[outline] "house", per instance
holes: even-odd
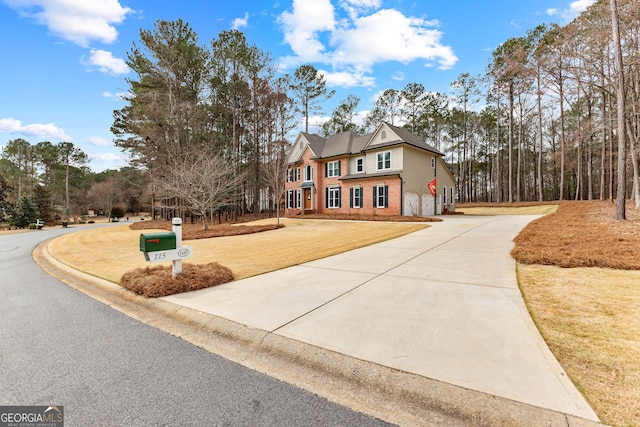
[[[302,132],[297,138],[289,154],[285,188],[286,192],[285,214],[291,216],[307,213],[382,215],[428,216],[455,211],[455,179],[443,160],[443,154],[407,130],[383,122],[373,134],[362,136],[352,132],[345,132],[326,138]]]

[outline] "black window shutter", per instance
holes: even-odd
[[[348,207],[352,208],[354,207],[353,203],[354,193],[354,189],[352,188],[350,188],[350,206]]]
[[[328,163],[325,163],[325,177],[328,177]]]
[[[325,191],[325,208],[329,208],[329,188],[326,188]]]
[[[384,207],[387,208],[388,206],[388,186],[384,186]]]
[[[337,207],[340,208],[341,208],[341,188],[338,188],[338,200]]]
[[[373,189],[373,207],[376,208],[376,205],[377,187],[374,186]]]

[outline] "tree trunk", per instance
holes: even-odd
[[[602,99],[601,106],[602,131],[601,152],[601,156],[600,167],[601,171],[600,180],[600,200],[605,200],[605,191],[606,179],[605,181],[606,173],[605,174],[606,167],[606,149],[608,132],[608,128],[606,123],[607,111],[607,106],[606,102],[607,98],[606,92],[604,84],[605,79],[604,72],[604,62],[601,68],[600,80],[601,88],[601,95]]]
[[[640,192],[639,177],[640,173],[639,171],[638,152],[636,151],[637,143],[635,135],[633,132],[631,124],[628,120],[627,122],[626,120],[627,132],[629,136],[630,144],[630,153],[632,162],[633,174],[633,196],[635,203],[635,208],[640,210]]]
[[[502,177],[501,174],[500,151],[500,97],[499,92],[496,97],[497,98],[496,119],[496,169],[494,174],[496,183],[496,190],[495,188],[496,196],[495,201],[499,203],[502,201],[502,197],[501,193],[502,189],[501,182]]]
[[[513,198],[513,146],[514,120],[513,116],[514,112],[514,91],[513,84],[511,81],[509,84],[509,117],[508,156],[508,198],[508,202],[512,203],[514,201]]]
[[[560,172],[559,195],[559,200],[564,200],[564,186],[565,164],[565,135],[564,128],[565,130],[564,121],[564,98],[562,76],[561,74],[559,84],[559,96],[560,118]]]
[[[542,169],[543,136],[542,108],[541,103],[541,87],[540,76],[541,72],[540,68],[541,68],[538,62],[537,69],[537,74],[536,78],[537,82],[537,96],[538,118],[539,151],[538,153],[537,172],[538,201],[543,201],[543,192]]]
[[[618,161],[617,188],[615,218],[617,220],[622,220],[626,219],[625,205],[626,201],[626,137],[625,114],[626,107],[624,79],[624,73],[622,53],[617,4],[617,0],[610,0],[610,5],[612,20],[612,35],[614,47],[614,53],[617,70],[616,69],[617,79],[617,107],[618,151]]]

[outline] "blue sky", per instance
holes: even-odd
[[[198,33],[201,44],[206,45],[223,30],[238,29],[246,35],[248,42],[271,54],[283,71],[292,73],[298,65],[310,63],[323,72],[330,88],[336,90],[336,96],[322,106],[328,116],[338,103],[352,93],[361,99],[358,110],[364,115],[372,106],[378,94],[389,88],[401,89],[409,83],[422,83],[428,91],[450,92],[449,85],[462,73],[478,74],[483,73],[495,48],[510,37],[520,36],[541,23],[566,24],[595,0],[409,0],[180,0],[0,0],[0,50],[3,66],[0,82],[0,147],[15,138],[23,138],[32,143],[69,141],[81,147],[91,158],[91,168],[96,172],[125,166],[128,160],[112,143],[112,112],[124,105],[118,96],[127,90],[126,78],[136,78],[125,65],[126,54],[139,39],[140,28],[151,29],[157,19],[186,21]]]

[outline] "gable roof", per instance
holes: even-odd
[[[316,156],[320,155],[322,153],[326,140],[318,135],[306,133],[302,133],[308,142],[311,149]]]
[[[327,138],[323,138],[315,134],[301,133],[296,142],[303,138],[317,159],[322,159],[347,155],[352,155],[362,153],[371,150],[399,144],[407,144],[419,149],[427,151],[442,156],[443,154],[427,143],[407,130],[384,122],[378,127],[374,133],[366,135],[360,135],[352,131],[348,131],[333,135]],[[390,138],[388,142],[371,144],[374,137],[384,126],[395,134],[396,138]],[[305,147],[299,152],[295,159],[290,158],[291,163],[301,160]]]
[[[403,128],[392,125],[384,121],[371,136],[370,140],[365,148],[366,150],[375,149],[387,146],[397,145],[401,143],[405,143],[419,149],[434,153],[440,156],[444,156],[444,154],[409,131]],[[372,144],[373,136],[380,132],[383,127],[387,128],[397,136],[397,139],[391,139],[387,142]]]
[[[309,148],[315,157],[322,152],[325,142],[324,138],[322,138],[316,135],[301,132],[292,146],[288,156],[288,164],[294,164],[300,162],[307,148]]]

